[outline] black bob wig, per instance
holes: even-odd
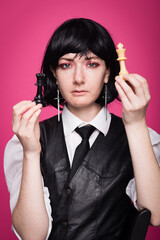
[[[105,28],[93,20],[81,18],[75,18],[64,22],[54,33],[48,43],[42,64],[41,68],[41,72],[45,74],[44,99],[47,105],[51,105],[57,108],[57,102],[55,99],[57,95],[57,89],[56,80],[51,72],[50,67],[55,70],[58,66],[58,62],[59,58],[68,53],[76,53],[82,55],[80,56],[86,55],[89,50],[105,61],[106,67],[110,70],[110,74],[109,79],[107,85],[108,89],[107,96],[107,103],[111,102],[118,98],[118,94],[115,87],[115,76],[118,75],[120,69],[119,64],[117,60],[117,55],[115,46],[113,41],[110,35]],[[104,87],[103,87],[100,95],[96,101],[98,103],[102,106],[104,105]],[[62,104],[66,101],[61,97],[60,104],[64,105]]]

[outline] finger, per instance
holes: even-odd
[[[24,114],[23,115],[21,119],[20,127],[19,128],[19,132],[23,133],[26,129],[28,127],[28,123],[30,128],[31,127],[31,123],[30,125],[29,122],[33,115],[36,114],[37,111],[41,109],[42,109],[42,104],[39,104],[31,108]]]
[[[145,96],[147,101],[150,100],[151,96],[150,95],[149,87],[146,79],[141,76],[138,74],[132,74],[136,79],[140,81],[143,87]]]
[[[22,101],[13,106],[13,109],[15,113],[20,114],[21,114],[27,110],[28,107],[29,109],[31,105],[32,106],[36,105],[36,103],[31,101]]]
[[[133,90],[137,97],[139,97],[141,99],[145,99],[145,90],[144,90],[142,82],[133,75],[135,74],[127,74],[129,75],[124,75],[124,79],[127,80],[127,84],[128,82],[130,86]]]
[[[40,130],[39,123],[40,114],[39,114],[35,122],[34,127],[34,131],[36,132]],[[40,113],[41,113],[41,112],[40,111]]]
[[[19,127],[20,121],[23,113],[28,109],[34,106],[35,104],[34,102],[28,101],[23,101],[13,106],[13,114],[12,123],[13,131],[16,132]]]
[[[115,86],[117,90],[121,100],[124,108],[127,109],[128,109],[132,106],[131,105],[125,93],[121,87],[121,84],[120,86],[118,82],[115,82]]]
[[[117,83],[118,83],[125,94],[125,95],[127,98],[129,102],[133,104],[137,101],[136,96],[131,87],[123,80],[118,76],[117,75],[115,79]]]
[[[31,131],[35,130],[38,125],[39,128],[39,120],[40,114],[42,109],[38,109],[32,116],[29,121],[28,124],[28,126]]]

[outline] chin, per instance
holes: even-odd
[[[72,107],[77,108],[84,108],[90,105],[87,105],[89,104],[83,103],[85,104],[81,103],[82,104],[78,103],[80,104],[71,104]]]
[[[79,102],[75,102],[69,103],[68,101],[68,105],[69,105],[73,108],[78,108],[76,109],[81,108],[86,108],[92,106],[96,104],[95,102],[88,102],[84,101],[86,102],[82,101],[77,101]]]

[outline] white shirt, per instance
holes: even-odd
[[[81,120],[74,115],[68,110],[65,105],[62,114],[62,119],[65,139],[69,158],[70,165],[72,165],[73,158],[76,147],[80,144],[81,138],[79,134],[73,130],[78,127],[81,127],[87,124],[93,125],[96,129],[89,138],[90,148],[101,131],[106,137],[110,126],[111,119],[111,115],[108,110],[106,111],[104,107],[101,110],[93,120],[89,122],[85,122]],[[15,134],[12,139],[8,143],[5,150],[4,159],[4,168],[7,185],[10,193],[10,207],[12,212],[17,202],[19,193],[22,173],[23,149],[21,144]],[[160,135],[151,129],[148,127],[152,144],[158,163],[160,164]],[[45,203],[47,212],[49,217],[49,226],[47,240],[51,231],[52,225],[51,208],[48,188],[44,186],[44,182],[43,187]],[[136,192],[135,181],[133,178],[129,183],[126,189],[127,194],[131,199],[137,208],[136,202],[137,198]],[[13,229],[19,240],[20,238],[16,232],[14,228]],[[41,180],[43,181],[43,176]]]
[[[68,152],[68,156],[70,161],[70,167],[72,164],[73,158],[76,147],[80,144],[81,140],[81,138],[79,134],[75,131],[74,131],[77,127],[81,127],[89,124],[95,127],[96,129],[92,134],[89,139],[90,148],[99,134],[99,132],[101,132],[106,136],[108,132],[111,120],[111,115],[108,110],[106,112],[105,108],[102,108],[101,110],[93,120],[89,122],[85,122],[80,119],[74,115],[68,110],[66,106],[65,105],[62,114],[62,119],[64,132],[65,140]],[[106,116],[107,114],[107,118]]]

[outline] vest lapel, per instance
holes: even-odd
[[[126,164],[131,164],[131,161],[128,161],[128,158],[122,157],[121,154],[127,153],[128,155],[129,151],[128,143],[124,127],[122,121],[117,121],[117,117],[112,114],[111,117],[111,121],[110,125],[109,130],[106,136],[104,136],[100,131],[100,133],[97,138],[90,150],[86,156],[83,162],[83,165],[98,175],[102,177],[110,177],[117,174],[120,170],[121,171],[125,170],[126,166]],[[120,157],[123,160],[119,161]],[[121,146],[121,149],[118,147]]]
[[[69,171],[70,167],[69,159],[65,141],[64,136],[62,121],[58,122],[56,117],[53,118],[53,119],[49,121],[47,120],[42,123],[46,125],[45,126],[43,130],[43,124],[41,127],[41,134],[42,134],[41,138],[41,142],[43,154],[44,155],[42,159],[44,159],[41,163],[44,169],[45,169],[45,165],[47,164],[47,169],[46,167],[47,173],[44,174],[50,175],[54,172],[57,172],[62,171],[66,169]],[[53,126],[55,127],[53,129],[52,125]]]

